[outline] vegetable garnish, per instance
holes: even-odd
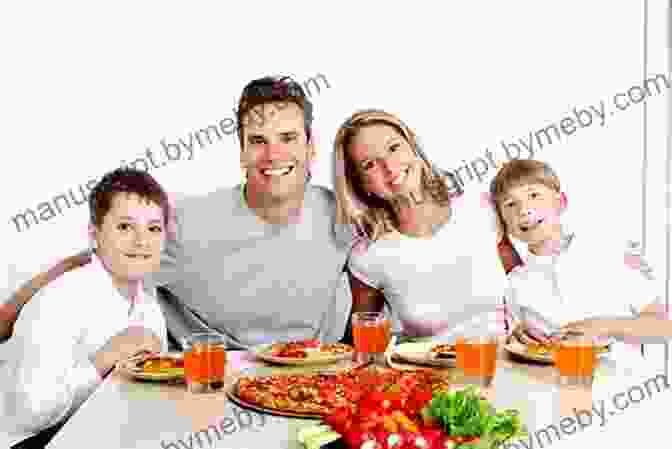
[[[481,441],[477,447],[493,447],[513,438],[521,438],[527,435],[516,410],[505,410],[501,412],[496,412],[488,401],[482,398],[479,390],[475,387],[469,386],[463,390],[452,392],[439,391],[434,394],[432,400],[422,409],[421,414],[426,424],[439,423],[445,432],[452,437],[472,438],[479,437]]]
[[[309,449],[317,448],[321,444],[334,440],[336,435],[340,435],[347,447],[354,449],[493,449],[512,439],[525,438],[527,434],[515,409],[497,413],[487,400],[483,398],[477,388],[469,387],[461,391],[450,392],[444,389],[430,391],[418,388],[407,379],[380,390],[368,391],[356,399],[348,406],[340,408],[324,418],[324,424],[304,429],[305,433],[298,438]]]

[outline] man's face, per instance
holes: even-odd
[[[559,215],[561,211],[561,194],[542,184],[534,183],[511,188],[498,201],[498,206],[506,226],[507,232],[516,238],[529,244],[538,244],[552,239],[559,227]]]
[[[146,274],[156,271],[159,267],[161,253],[164,243],[164,225],[162,208],[155,204],[134,194],[119,193],[114,196],[111,208],[105,216],[102,223],[96,230],[97,253],[117,283],[123,284],[128,282],[142,279]]]
[[[268,103],[258,106],[249,112],[245,118],[243,132],[243,145],[241,155],[241,164],[247,172],[248,188],[257,194],[275,201],[285,199],[303,194],[306,178],[306,169],[314,157],[313,144],[308,142],[304,126],[304,112],[297,104],[290,103]]]
[[[389,200],[399,195],[418,190],[421,182],[422,162],[415,154],[409,143],[391,126],[380,124],[362,127],[354,137],[347,151],[362,181],[362,187],[368,193],[372,193],[379,197]]]

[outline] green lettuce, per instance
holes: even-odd
[[[455,437],[479,437],[482,441],[471,444],[461,444],[461,448],[471,448],[475,449],[495,447],[510,439],[525,437],[527,434],[516,410],[505,410],[498,413],[487,400],[481,398],[480,392],[476,387],[470,386],[463,390],[451,392],[436,392],[428,405],[423,409],[422,413],[425,418],[439,422],[448,435]]]

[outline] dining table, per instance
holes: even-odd
[[[226,387],[220,392],[201,394],[189,393],[183,383],[137,381],[118,370],[113,371],[93,394],[59,431],[47,447],[51,449],[68,449],[93,446],[98,449],[190,449],[194,448],[249,449],[263,448],[302,449],[297,437],[298,430],[320,422],[315,419],[303,419],[273,415],[241,407],[229,398],[226,392],[241,374],[273,374],[295,372],[306,368],[271,365],[257,359],[250,351],[227,351]],[[548,438],[550,425],[560,426],[563,419],[574,417],[582,423],[576,426],[587,427],[587,411],[592,410],[592,426],[603,426],[610,415],[628,412],[614,406],[614,397],[621,392],[621,408],[629,396],[625,393],[640,385],[642,391],[646,382],[662,372],[655,362],[645,360],[636,350],[626,356],[600,358],[591,387],[559,386],[556,368],[551,364],[537,364],[516,359],[499,345],[495,378],[491,385],[482,389],[483,395],[498,409],[517,409],[532,439]],[[399,369],[415,369],[410,365],[402,363],[392,367]],[[599,403],[604,405],[604,420],[594,412],[600,409]],[[450,375],[455,368],[440,368]],[[558,439],[571,438],[570,433],[563,434]],[[457,375],[455,388],[461,388]]]

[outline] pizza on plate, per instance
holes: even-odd
[[[520,342],[520,340],[516,339],[517,342],[524,346],[526,353],[533,356],[552,357],[555,352],[559,349],[561,342],[537,343],[527,343],[527,344]],[[594,349],[597,354],[601,354],[609,351],[608,345],[604,345],[602,346],[598,346]]]
[[[373,373],[366,368],[345,370],[338,373],[328,374],[323,373],[258,376],[247,376],[239,378],[234,387],[234,394],[243,401],[266,410],[286,412],[305,415],[323,416],[331,413],[341,407],[349,406],[365,394],[374,391],[388,391],[402,393],[411,389],[430,391],[447,390],[449,385],[447,380],[434,373],[423,371],[408,372],[389,369]]]
[[[283,358],[306,358],[310,355],[329,355],[349,353],[353,351],[352,346],[345,344],[338,343],[328,344],[321,344],[319,340],[306,340],[304,341],[295,341],[283,343],[276,343],[271,345],[269,349],[271,356]]]
[[[456,349],[455,345],[447,344],[438,344],[433,346],[430,350],[431,354],[436,357],[454,357],[456,353]]]
[[[141,366],[143,371],[149,373],[153,373],[176,369],[184,369],[184,360],[180,358],[168,357],[153,357],[145,360],[141,362]]]

